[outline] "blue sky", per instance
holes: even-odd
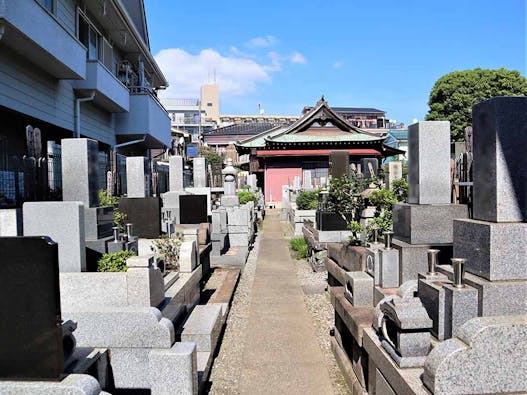
[[[414,118],[423,119],[428,109],[427,103],[430,90],[437,79],[450,71],[477,68],[507,68],[526,73],[526,0],[443,0],[439,1],[401,0],[356,1],[352,0],[301,1],[295,0],[239,1],[197,1],[145,0],[151,49],[171,85],[164,97],[186,98],[199,96],[199,86],[215,76],[220,86],[220,106],[222,114],[256,114],[259,102],[268,114],[299,114],[304,105],[314,105],[323,93],[331,106],[374,107],[387,111],[389,118],[409,124]]]

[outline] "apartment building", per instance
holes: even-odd
[[[0,196],[5,193],[1,188],[12,181],[22,156],[27,153],[26,126],[39,129],[43,157],[51,144],[60,144],[60,139],[80,136],[98,140],[101,152],[115,150],[123,154],[148,155],[154,149],[163,149],[171,145],[170,118],[157,97],[157,91],[166,87],[167,82],[151,54],[143,0],[0,0]]]

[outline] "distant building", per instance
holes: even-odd
[[[275,124],[286,123],[290,123],[295,121],[299,119],[299,116],[287,115],[266,115],[262,114],[260,115],[220,115],[220,126],[226,126],[244,124],[249,123],[262,123],[267,124],[271,123]]]
[[[205,112],[205,121],[213,123],[219,126],[220,124],[220,109],[219,92],[219,88],[218,84],[204,84],[201,88],[201,99],[202,107]]]
[[[386,117],[386,112],[384,111],[373,108],[338,107],[332,107],[332,110],[353,126],[360,128],[366,131],[377,133],[387,133],[389,129],[389,123]],[[301,114],[305,114],[310,111],[313,107],[304,107]]]
[[[265,198],[267,202],[272,200],[276,201],[281,199],[282,185],[291,185],[295,177],[299,177],[303,185],[320,186],[329,180],[329,155],[335,151],[343,151],[348,153],[350,163],[360,169],[362,158],[372,158],[378,161],[390,156],[401,154],[402,152],[385,144],[385,135],[369,132],[352,125],[329,106],[323,97],[319,102],[294,123],[273,128],[248,138],[236,144],[239,155],[250,155],[250,172],[257,174],[258,184],[265,192]]]
[[[386,139],[385,144],[400,150],[404,152],[404,154],[400,154],[396,156],[388,158],[387,161],[395,160],[399,160],[405,162],[408,160],[408,129],[404,128],[399,129],[390,129],[387,135]]]

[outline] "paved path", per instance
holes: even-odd
[[[240,390],[242,394],[332,394],[333,392],[324,357],[315,337],[313,324],[309,313],[305,310],[302,292],[297,277],[295,263],[290,257],[287,242],[283,234],[278,210],[270,210],[270,214],[266,217],[260,243],[256,270],[249,309],[249,321],[245,331],[244,348],[240,381]]]

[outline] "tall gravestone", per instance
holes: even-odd
[[[402,178],[402,163],[399,161],[392,161],[388,163],[388,170],[386,180],[387,188],[391,190],[393,189],[393,183],[394,181]]]
[[[35,237],[0,237],[0,255],[2,259],[0,266],[0,308],[2,315],[0,326],[1,351],[0,356],[0,379],[27,380],[60,380],[64,370],[64,361],[62,337],[59,283],[58,245],[47,237],[37,236]]]
[[[207,187],[207,180],[206,161],[206,157],[197,157],[193,159],[193,166],[194,186],[195,188]]]
[[[183,161],[183,157],[179,156],[171,156],[169,159],[169,192],[181,191],[185,190],[184,189],[183,176],[184,166]]]
[[[467,259],[466,271],[491,281],[498,280],[527,280],[527,266],[524,261],[527,255],[527,157],[521,148],[527,144],[527,97],[497,97],[477,104],[473,109],[473,219],[458,220],[454,221],[454,256]]]
[[[127,157],[126,160],[127,193],[127,197],[132,198],[145,198],[151,196],[151,174],[149,160],[144,157]]]
[[[400,283],[410,280],[416,280],[418,273],[427,271],[427,250],[433,247],[441,249],[440,258],[444,264],[449,262],[453,239],[453,220],[457,218],[467,218],[468,210],[466,205],[451,204],[450,153],[450,125],[448,121],[424,121],[409,126],[409,149],[408,174],[409,190],[408,203],[394,205],[393,213],[394,247],[400,251]]]
[[[94,207],[98,205],[98,144],[95,140],[84,138],[66,139],[61,140],[62,151],[61,153],[63,201],[79,201],[83,203],[85,207]]]

